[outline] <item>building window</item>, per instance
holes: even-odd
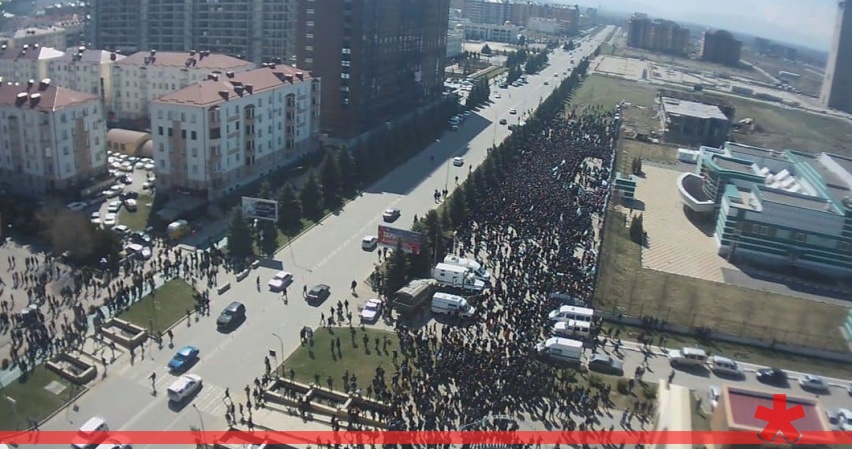
[[[192,148],[191,151],[192,157],[198,157],[198,155],[197,148]]]
[[[159,152],[164,152],[165,150],[164,144],[163,143],[159,143]]]
[[[803,243],[806,242],[807,238],[806,234],[801,232],[797,232],[793,235],[793,239],[797,242]]]
[[[191,140],[195,141],[196,139],[197,141],[197,132],[195,131],[191,131]]]
[[[342,54],[351,54],[351,49],[349,48],[343,48],[342,50]]]
[[[158,128],[158,135],[163,136],[163,127],[161,126],[159,127]]]
[[[850,247],[852,247],[848,241],[840,241],[838,247],[839,250],[844,252],[848,252],[850,251]]]

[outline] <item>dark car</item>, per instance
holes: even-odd
[[[217,328],[221,330],[227,330],[236,327],[241,321],[245,319],[246,309],[244,304],[235,301],[228,305],[221,313],[217,320]]]
[[[592,371],[621,376],[623,373],[623,362],[606,355],[600,354],[596,354],[588,361],[588,369]]]
[[[757,380],[763,383],[775,385],[782,385],[787,383],[787,374],[782,370],[775,367],[771,367],[767,368],[758,369],[756,373]]]
[[[135,232],[130,235],[130,242],[133,243],[145,246],[152,246],[152,240],[151,236],[146,233],[140,232]]]
[[[307,294],[307,301],[314,303],[320,303],[326,300],[330,295],[330,286],[323,284],[317,284],[310,289]]]
[[[126,191],[128,192],[123,192],[119,195],[119,199],[123,201],[127,199],[138,199],[140,195],[136,192],[132,191]]]

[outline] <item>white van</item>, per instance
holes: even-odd
[[[539,343],[536,347],[537,352],[542,355],[556,361],[572,363],[579,363],[583,353],[583,342],[571,339],[556,337],[551,337],[544,341]]]
[[[76,441],[71,444],[71,447],[75,449],[84,449],[97,446],[101,442],[107,438],[109,429],[105,420],[100,417],[92,417],[81,426],[77,434],[79,436],[79,440],[75,438]]]
[[[590,337],[591,329],[591,323],[587,321],[571,320],[566,321],[560,321],[555,323],[552,329],[553,335],[560,337],[577,337],[585,339]]]
[[[720,356],[713,356],[708,359],[708,364],[711,370],[718,375],[724,375],[736,377],[745,377],[745,370],[735,361],[729,358]]]
[[[433,313],[464,317],[468,318],[474,316],[476,309],[468,303],[466,299],[463,297],[441,292],[438,292],[433,295],[431,309]]]
[[[699,348],[685,347],[683,349],[670,351],[668,356],[671,366],[704,366],[707,361],[707,355],[705,351]]]
[[[432,276],[439,284],[459,288],[468,291],[478,293],[485,289],[485,283],[474,276],[470,269],[453,265],[442,263],[438,263],[432,270]]]
[[[568,321],[570,320],[591,322],[594,315],[593,309],[574,306],[568,306],[566,305],[554,310],[549,313],[550,320],[555,321]]]
[[[491,273],[480,263],[472,259],[463,258],[452,254],[446,256],[443,262],[446,264],[454,265],[466,268],[469,268],[476,278],[485,282],[491,282]]]

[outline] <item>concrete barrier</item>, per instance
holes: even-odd
[[[251,263],[251,268],[254,269],[258,269],[260,266],[260,261],[258,260],[256,260]]]
[[[217,294],[221,295],[227,291],[231,288],[231,284],[230,283],[226,283],[219,286],[217,286],[216,291],[217,289]]]
[[[144,342],[148,336],[147,330],[137,325],[121,319],[113,317],[105,321],[99,332],[105,337],[127,348],[134,348]]]
[[[240,272],[236,275],[236,278],[238,282],[243,280],[248,276],[249,272],[249,270],[247,269]]]
[[[84,361],[67,353],[61,353],[46,363],[46,367],[61,377],[77,385],[83,385],[95,379],[97,375],[97,370],[95,366]]]

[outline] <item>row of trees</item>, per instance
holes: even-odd
[[[531,74],[539,72],[548,62],[548,51],[538,51],[540,52],[533,53],[527,57],[524,69],[526,73]]]
[[[327,212],[338,208],[349,198],[354,197],[362,187],[370,184],[435,140],[444,131],[448,118],[458,112],[458,103],[450,97],[428,114],[416,114],[408,120],[382,132],[373,134],[352,148],[327,149],[316,170],[312,169],[300,189],[289,181],[277,189],[266,180],[253,196],[278,202],[278,222],[260,221],[254,227],[244,216],[239,207],[235,208],[229,228],[228,251],[236,257],[249,257],[253,255],[255,246],[264,254],[271,255],[278,247],[278,234],[295,235],[309,222],[320,220]]]
[[[491,94],[488,79],[483,77],[477,80],[468,94],[465,103],[465,107],[469,109],[474,109],[489,100]]]
[[[423,217],[416,220],[410,229],[423,235],[421,250],[418,255],[406,254],[399,247],[385,264],[384,294],[390,295],[407,283],[408,279],[419,277],[427,277],[432,266],[452,250],[454,230],[465,223],[469,213],[476,212],[483,203],[482,199],[496,186],[500,185],[518,161],[532,136],[542,133],[551,121],[561,119],[567,102],[582,79],[582,74],[588,69],[588,61],[583,59],[569,78],[565,79],[551,96],[543,102],[524,126],[517,129],[501,144],[491,150],[482,165],[474,171],[438,209],[431,210]]]

